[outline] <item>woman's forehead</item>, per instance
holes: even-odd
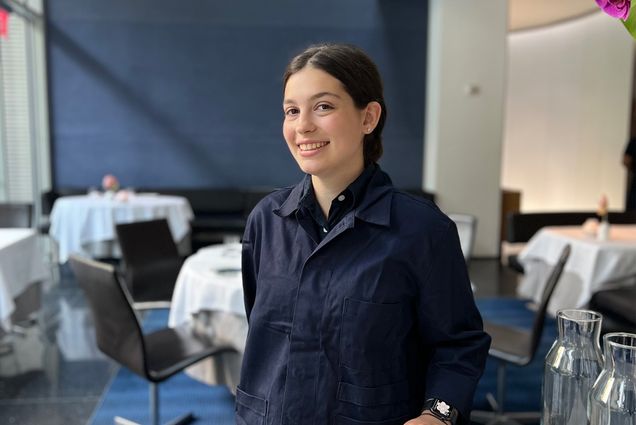
[[[284,96],[284,102],[293,101],[297,101],[319,97],[329,96],[342,98],[347,94],[343,84],[337,79],[325,71],[312,67],[306,67],[290,76],[285,87]]]

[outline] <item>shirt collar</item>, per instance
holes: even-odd
[[[364,169],[362,173],[333,200],[331,205],[333,206],[333,202],[341,196],[344,196],[352,202],[350,204],[352,209],[358,205],[364,196],[364,192],[377,167],[376,163],[371,163]],[[303,189],[303,194],[299,201],[299,208],[303,207],[309,207],[312,203],[317,205],[317,201],[313,189],[311,178],[304,180]]]
[[[356,217],[367,222],[385,226],[390,225],[390,209],[392,197],[392,184],[389,177],[376,163],[367,167],[363,173],[369,172],[369,180],[367,185],[362,184],[361,193],[355,195],[362,197],[359,204],[355,209],[355,213]],[[302,181],[294,186],[287,198],[280,207],[274,210],[274,213],[282,217],[287,217],[294,213],[299,209],[302,198],[306,195],[307,191],[311,184],[311,175],[305,175]],[[364,189],[366,185],[366,194],[364,194]]]

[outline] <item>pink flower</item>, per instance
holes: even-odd
[[[607,14],[613,17],[618,18],[624,21],[628,18],[630,11],[631,4],[631,0],[596,0],[596,2],[601,9]]]
[[[114,175],[108,174],[103,176],[102,183],[102,188],[106,191],[116,191],[119,187],[119,183],[117,179]]]
[[[603,217],[607,215],[608,211],[608,200],[606,195],[605,194],[600,198],[597,212],[598,216]]]

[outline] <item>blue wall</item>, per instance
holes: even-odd
[[[290,58],[312,42],[331,41],[354,43],[365,49],[377,63],[383,75],[389,116],[385,132],[385,154],[380,162],[398,186],[421,186],[424,118],[427,0],[326,0],[315,2],[292,0],[261,1],[231,0],[56,0],[48,3],[48,29],[54,186],[97,186],[105,172],[117,175],[124,187],[200,187],[285,186],[293,183],[301,176],[282,138],[282,92],[281,75]]]

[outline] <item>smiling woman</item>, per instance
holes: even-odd
[[[284,106],[285,116],[283,133],[290,150],[303,172],[311,175],[314,188],[332,188],[339,193],[364,170],[364,137],[372,132],[376,126],[380,115],[381,107],[377,101],[370,102],[360,110],[338,80],[322,70],[311,67],[306,67],[292,75],[287,81]],[[318,197],[317,198],[326,217],[331,199]]]
[[[375,65],[365,54],[360,55],[352,46],[339,46],[328,50],[323,46],[314,46],[299,55],[287,66],[283,80],[285,85],[284,106],[285,118],[283,132],[289,148],[301,169],[312,176],[312,183],[324,189],[331,188],[330,193],[320,190],[315,193],[324,215],[328,217],[329,203],[334,196],[361,174],[365,166],[378,160],[382,154],[382,144],[381,135],[387,115],[381,78]],[[347,64],[354,56],[358,56],[360,72],[356,74]]]
[[[475,306],[455,226],[434,204],[396,190],[377,163],[382,153],[382,132],[386,115],[381,78],[373,61],[357,47],[336,44],[310,47],[292,60],[284,76],[283,133],[291,154],[306,176],[297,186],[276,191],[259,203],[249,217],[243,241],[242,271],[246,310],[250,326],[237,395],[237,423],[250,425],[270,423],[293,424],[308,423],[358,425],[424,425],[466,423],[475,386],[482,372],[490,342]]]

